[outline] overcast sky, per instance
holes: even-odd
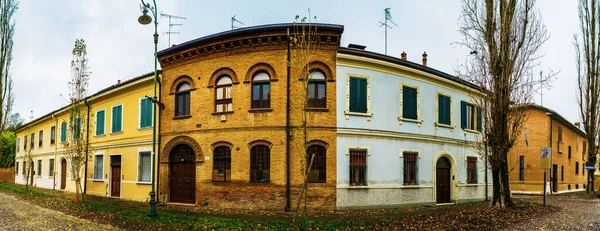
[[[153,27],[140,25],[136,20],[140,14],[140,2],[135,0],[120,1],[114,0],[60,0],[50,1],[22,0],[16,16],[17,29],[14,40],[13,60],[11,71],[15,86],[15,111],[29,121],[32,110],[34,119],[67,104],[68,89],[67,85],[70,75],[71,52],[76,39],[81,38],[86,40],[90,68],[92,72],[88,94],[94,93],[115,83],[119,80],[125,80],[153,71]],[[410,1],[404,0],[382,1],[336,0],[275,1],[256,0],[250,1],[233,0],[225,1],[173,1],[157,0],[159,12],[181,16],[188,19],[173,21],[184,25],[175,29],[181,33],[171,37],[171,43],[180,43],[193,39],[231,29],[231,19],[233,15],[247,26],[252,26],[293,21],[296,15],[308,16],[308,7],[320,23],[343,24],[345,28],[342,38],[342,46],[354,43],[368,46],[367,50],[384,53],[384,30],[376,24],[383,18],[383,9],[390,6],[393,20],[399,25],[388,32],[388,55],[398,56],[405,50],[410,61],[420,63],[422,52],[427,51],[429,66],[454,75],[456,67],[464,62],[469,50],[451,44],[461,40],[458,30],[458,21],[461,4],[460,0]],[[576,102],[576,76],[572,38],[577,29],[577,1],[538,0],[538,8],[551,35],[541,51],[545,56],[536,72],[549,70],[560,71],[550,90],[544,92],[544,106],[554,109],[572,122],[580,120]],[[167,35],[162,33],[168,31],[168,18],[159,18],[159,50],[169,47]],[[536,95],[535,102],[540,104],[540,96]]]

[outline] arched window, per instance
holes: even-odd
[[[252,82],[252,97],[251,108],[270,108],[270,77],[268,73],[264,72],[259,72],[254,75]]]
[[[314,70],[309,73],[308,80],[307,90],[308,100],[307,104],[308,108],[327,108],[326,101],[326,80],[325,75],[322,71],[318,70]]]
[[[175,102],[175,116],[189,116],[190,114],[190,91],[191,87],[189,83],[185,82],[181,82],[177,87],[176,97]]]
[[[232,110],[232,81],[230,77],[226,75],[222,75],[218,80],[216,86],[216,96],[215,98],[216,112],[231,112]]]
[[[231,181],[231,174],[230,170],[231,166],[231,151],[229,147],[223,146],[218,146],[213,151],[213,181],[218,182],[226,182]]]
[[[269,147],[262,145],[257,145],[251,148],[251,161],[250,178],[250,182],[270,182],[270,152]]]
[[[311,156],[314,155],[314,159],[312,165],[308,175],[308,183],[326,183],[326,151],[325,147],[318,145],[312,145],[308,147],[307,154],[307,166],[310,165]]]

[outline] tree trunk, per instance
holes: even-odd
[[[492,181],[493,187],[493,198],[491,204],[491,206],[497,206],[495,205],[499,202],[500,196],[500,183],[499,170],[497,169],[493,170],[492,171],[492,177],[493,183]]]
[[[80,192],[79,188],[80,182],[79,178],[76,178],[76,189],[75,200],[75,204],[79,204],[79,192]]]
[[[509,180],[508,163],[506,162],[502,162],[500,170],[500,181],[501,185],[502,201],[502,207],[507,208],[513,208],[514,204],[512,200],[509,184]]]

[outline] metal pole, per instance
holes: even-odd
[[[544,186],[543,191],[543,206],[546,207],[546,170],[544,170],[544,181],[543,188]]]
[[[485,178],[485,201],[488,201],[489,196],[488,187],[488,151],[487,138],[484,144],[485,148],[484,158],[485,160],[485,170],[484,174]]]

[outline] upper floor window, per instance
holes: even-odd
[[[121,105],[117,105],[112,107],[111,127],[111,133],[122,132],[122,127],[123,123],[122,119],[123,113],[123,106]]]
[[[442,94],[438,94],[438,123],[441,124],[447,125],[451,125],[451,112],[452,114],[451,107],[451,97],[447,95]]]
[[[16,151],[17,153],[20,149],[20,138],[17,138],[16,143]]]
[[[325,147],[318,145],[312,145],[308,147],[307,158],[307,165],[311,164],[310,163],[311,155],[314,155],[314,159],[308,175],[308,183],[326,183],[326,151]]]
[[[482,129],[482,114],[481,109],[473,104],[463,101],[461,101],[461,128],[470,130],[474,130],[481,131]]]
[[[419,118],[418,107],[418,87],[406,85],[402,85],[402,118],[405,119],[416,120]]]
[[[252,78],[252,97],[251,108],[270,108],[270,94],[271,96],[270,87],[270,76],[265,72],[259,72]]]
[[[52,126],[51,128],[50,135],[50,145],[52,145],[56,143],[56,126]]]
[[[570,161],[571,157],[571,146],[568,146],[568,158]]]
[[[213,181],[231,181],[231,151],[229,147],[225,146],[218,146],[213,151]]]
[[[478,182],[477,175],[477,158],[475,157],[467,157],[467,183],[470,184],[475,184]]]
[[[233,111],[232,108],[232,81],[230,77],[226,75],[223,75],[218,79],[215,90],[216,91],[215,104],[216,107],[215,112],[229,112]]]
[[[65,143],[66,142],[67,130],[67,122],[65,121],[64,120],[61,124],[61,143]]]
[[[181,82],[177,87],[177,89],[175,101],[175,116],[189,116],[190,114],[190,94],[191,86],[190,84],[186,82]]]
[[[268,146],[262,145],[257,145],[251,148],[250,178],[250,182],[270,182],[270,151]]]
[[[96,112],[96,136],[100,136],[105,134],[105,111],[104,109]]]
[[[34,148],[35,140],[35,133],[31,133],[30,138],[30,148],[34,149],[32,148]]]
[[[81,122],[82,124],[81,118],[76,118],[74,119],[73,130],[73,138],[74,140],[78,140],[80,138],[81,128],[82,130]]]
[[[326,95],[326,80],[325,75],[322,71],[318,70],[314,70],[308,75],[307,94],[307,100],[308,98],[307,107],[310,108],[327,108]]]
[[[25,147],[22,149],[27,150],[28,142],[27,144],[28,138],[26,134],[24,137],[24,143],[23,147]]]
[[[38,146],[41,147],[42,147],[43,143],[43,130],[41,130],[39,131]]]
[[[139,119],[139,128],[147,128],[152,127],[153,119],[153,104],[150,98],[145,97],[141,99],[140,98]]]
[[[368,86],[367,85],[367,79],[365,78],[354,77],[350,77],[349,83],[350,93],[349,91],[350,96],[349,103],[349,111],[352,112],[363,113],[367,113],[368,109],[367,108],[367,95],[368,97],[367,90]]]
[[[417,177],[418,169],[418,153],[414,152],[405,152],[401,155],[403,155],[404,169],[404,185],[417,185],[418,183]]]
[[[558,141],[561,142],[563,141],[562,136],[563,132],[562,131],[562,126],[558,126]]]

